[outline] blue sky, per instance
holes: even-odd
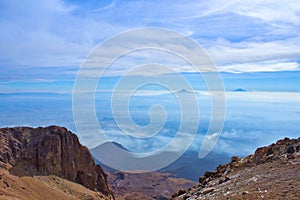
[[[200,43],[207,51],[221,72],[241,73],[295,71],[299,71],[300,45],[300,3],[296,1],[261,1],[257,0],[233,1],[166,1],[110,1],[106,0],[100,1],[59,0],[47,1],[43,0],[39,1],[30,0],[26,1],[1,1],[0,6],[0,80],[1,88],[14,90],[15,81],[25,85],[29,85],[33,82],[41,83],[41,90],[47,90],[43,86],[55,82],[59,84],[63,81],[67,82],[73,80],[80,65],[92,49],[100,42],[120,32],[142,27],[158,27],[172,29],[181,33]]]

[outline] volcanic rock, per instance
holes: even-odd
[[[300,155],[298,151],[298,148],[300,144],[300,138],[294,139],[285,138],[269,146],[258,148],[253,155],[250,155],[244,158],[232,157],[231,162],[223,165],[219,165],[214,172],[207,172],[199,178],[199,187],[187,189],[185,193],[175,194],[172,197],[177,200],[212,199],[220,200],[231,199],[259,199],[263,198],[270,199],[300,199],[300,195],[299,191],[300,185]]]
[[[99,165],[95,165],[94,161],[87,147],[81,145],[76,135],[64,128],[56,126],[52,126],[44,128],[41,127],[37,128],[24,127],[8,128],[0,128],[0,166],[9,168],[9,171],[14,174],[19,176],[30,175],[54,175],[80,184],[92,190],[98,191],[111,198],[112,200],[114,198],[107,182],[107,176]]]

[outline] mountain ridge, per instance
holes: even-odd
[[[77,136],[65,128],[57,126],[50,126],[45,128],[41,127],[35,128],[28,127],[0,128],[0,168],[7,169],[11,174],[19,177],[26,176],[44,176],[55,175],[62,178],[82,185],[91,190],[100,192],[109,199],[114,199],[114,197],[107,181],[107,176],[99,165],[95,165],[94,161],[88,148],[80,144]]]
[[[208,171],[204,173],[204,175],[199,178],[199,186],[184,190],[180,189],[177,193],[173,195],[171,199],[180,200],[214,199],[222,200],[229,199],[295,199],[300,199],[300,137],[296,139],[285,138],[274,143],[268,146],[258,148],[254,153],[243,158],[239,158],[236,156],[231,157],[231,162],[223,165],[219,165],[213,172]]]

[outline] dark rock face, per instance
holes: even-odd
[[[238,160],[238,156],[232,156],[231,161],[232,162],[237,162]]]
[[[90,189],[98,191],[113,199],[113,196],[107,182],[107,176],[99,165],[95,165],[94,161],[88,149],[80,144],[76,135],[64,128],[56,126],[51,126],[44,128],[31,128],[27,127],[7,128],[0,129],[0,166],[5,166],[5,164],[10,164],[14,168],[22,169],[27,175],[56,175],[62,178],[81,184]]]
[[[291,154],[293,154],[295,151],[295,146],[300,143],[300,138],[296,139],[293,139],[285,138],[281,140],[279,140],[275,143],[277,144],[272,144],[266,147],[262,147],[257,149],[254,154],[253,157],[253,162],[256,164],[261,164],[267,162],[280,159],[280,157],[286,154],[286,153]]]
[[[293,147],[292,145],[287,148],[287,153],[292,154],[296,151],[295,150],[294,145]]]

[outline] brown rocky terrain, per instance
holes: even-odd
[[[53,175],[45,176],[16,176],[12,174],[7,170],[3,169],[0,169],[0,199],[7,200],[42,200],[40,199],[50,200],[54,199],[59,200],[90,200],[94,199],[105,200],[109,200],[110,198],[103,194],[89,189],[81,185]]]
[[[186,190],[181,189],[177,193],[173,195],[172,199],[180,200],[215,199],[267,199],[300,199],[300,138],[296,139],[290,139],[286,138],[278,141],[276,143],[266,147],[258,148],[253,155],[250,155],[244,158],[240,158],[233,156],[230,163],[218,166],[214,172],[207,172],[199,178],[199,185],[196,187],[190,188]]]
[[[283,139],[269,146],[257,149],[254,154],[244,158],[232,157],[230,163],[218,166],[215,171],[206,173],[199,178],[199,183],[176,177],[170,173],[160,172],[153,172],[137,174],[133,174],[122,172],[111,172],[105,173],[100,166],[96,165],[88,149],[80,144],[76,135],[64,128],[56,126],[51,126],[44,128],[31,128],[27,127],[5,128],[0,128],[0,199],[82,199],[86,200],[97,199],[137,200],[142,199],[146,200],[155,199],[159,200],[174,199],[178,200],[215,199],[300,199],[300,139]],[[110,183],[112,189],[110,189],[108,182]]]
[[[108,179],[114,193],[116,200],[151,200],[155,199],[162,200],[166,200],[170,198],[179,188],[184,188],[186,189],[194,186],[198,184],[192,181],[181,178],[178,178],[171,174],[167,173],[156,172],[140,173],[136,174],[121,172],[112,172],[108,174]]]
[[[88,149],[80,144],[76,135],[64,128],[56,126],[52,126],[44,128],[31,128],[27,127],[5,128],[0,128],[0,168],[2,168],[4,176],[2,176],[4,186],[0,192],[3,195],[11,193],[4,189],[5,186],[14,185],[13,183],[8,183],[8,180],[15,180],[16,183],[20,182],[20,185],[28,183],[32,188],[35,183],[41,187],[48,187],[52,184],[46,186],[41,183],[46,180],[49,175],[54,175],[55,179],[68,183],[64,179],[80,184],[91,190],[96,194],[100,194],[107,199],[114,199],[112,192],[107,182],[107,176],[99,165],[95,165],[94,161]],[[75,190],[70,189],[73,194]]]

